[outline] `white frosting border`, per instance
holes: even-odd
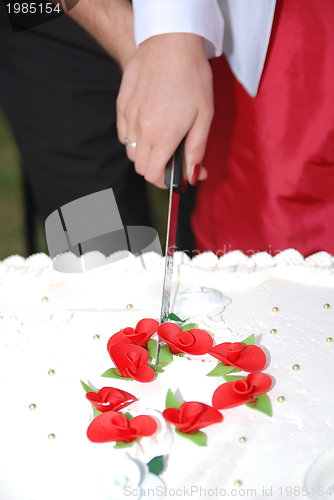
[[[296,282],[315,285],[334,287],[334,257],[326,252],[319,252],[305,258],[297,250],[287,249],[274,256],[266,252],[260,252],[249,257],[239,251],[232,251],[220,257],[211,252],[205,252],[191,259],[184,252],[176,252],[174,259],[174,269],[173,280],[188,284],[215,288],[218,284],[226,290],[233,290],[258,285],[271,277],[285,279]],[[0,261],[0,283],[10,282],[21,275],[23,279],[27,277],[50,277],[61,276],[70,282],[76,281],[78,274],[59,273],[53,269],[51,258],[45,254],[39,253],[26,258],[15,255]],[[152,276],[164,266],[164,258],[153,252],[148,252],[139,257],[131,255],[112,264],[106,265],[86,272],[88,276],[96,277],[110,273],[114,275],[123,274],[143,275],[152,274]],[[81,257],[75,257],[78,261]]]

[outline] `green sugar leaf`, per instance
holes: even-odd
[[[96,392],[94,393],[98,392],[98,391],[92,388],[88,385],[86,384],[82,381],[80,381],[80,383],[85,391],[88,392]]]
[[[254,345],[255,341],[255,334],[253,334],[251,335],[245,339],[241,341],[242,344],[247,345]]]
[[[156,366],[156,368],[154,364],[152,364],[148,363],[148,367],[149,365],[155,372],[155,374],[164,373],[164,371],[162,367],[160,366]]]
[[[159,366],[162,367],[166,366],[172,363],[173,361],[173,355],[168,345],[166,344],[162,346],[159,352]]]
[[[192,330],[190,329],[195,329],[197,326],[197,324],[195,323],[191,323],[184,325],[179,328],[183,331]]]
[[[139,440],[138,438],[133,441],[129,443],[127,443],[123,441],[118,441],[114,446],[115,449],[119,449],[123,448],[132,447],[135,442]]]
[[[243,379],[241,380],[245,380],[246,377],[242,376],[235,376],[227,375],[222,377],[224,378],[226,382],[232,382],[236,380]]]
[[[102,377],[119,379],[124,380],[133,380],[132,378],[122,377],[118,370],[115,368],[111,368],[107,370],[100,376]]]
[[[257,400],[254,402],[246,403],[246,406],[248,406],[253,409],[257,410],[269,416],[273,416],[273,412],[271,402],[267,394],[260,394],[262,395],[254,396]]]
[[[214,369],[205,376],[209,376],[215,377],[219,376],[223,376],[235,370],[233,366],[227,366],[222,363],[218,363]]]
[[[162,456],[158,456],[154,458],[149,462],[147,464],[150,472],[154,474],[158,475],[163,471],[164,467],[164,457]]]
[[[174,408],[178,409],[182,404],[182,403],[170,389],[169,389],[166,396],[166,404],[165,402],[166,408]]]
[[[188,320],[186,319],[187,320],[183,320],[173,313],[171,313],[166,317],[172,321],[174,321],[183,323]]]
[[[150,339],[147,344],[147,349],[148,353],[151,358],[155,358],[156,354],[157,345],[157,341],[153,339]]]
[[[207,438],[206,434],[201,431],[198,431],[194,433],[189,434],[185,433],[183,433],[177,429],[175,429],[175,432],[181,436],[186,438],[190,440],[199,446],[206,446],[207,444]]]

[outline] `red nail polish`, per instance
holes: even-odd
[[[194,186],[197,185],[198,181],[199,173],[200,173],[200,169],[201,165],[199,164],[197,164],[192,167],[192,173],[190,181],[189,180],[190,185]]]

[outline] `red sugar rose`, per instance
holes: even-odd
[[[108,351],[110,346],[119,343],[130,343],[135,344],[141,346],[146,346],[147,342],[154,333],[156,333],[159,325],[159,322],[153,319],[147,319],[143,319],[138,322],[135,329],[128,327],[120,331],[115,334],[109,339],[107,347]]]
[[[253,396],[265,393],[269,390],[272,384],[272,378],[265,374],[255,372],[248,375],[245,380],[241,379],[225,383],[219,386],[215,391],[212,398],[212,403],[215,408],[222,409],[231,408],[242,404],[257,401]]]
[[[137,401],[137,398],[131,394],[121,390],[115,388],[109,387],[103,387],[97,392],[89,392],[85,394],[87,398],[100,412],[117,411],[129,405],[135,401]]]
[[[162,414],[166,421],[172,424],[183,433],[190,433],[195,432],[202,428],[212,424],[221,422],[223,418],[222,414],[216,409],[208,405],[197,402],[186,402],[181,405],[179,409],[173,408],[168,408],[164,410]]]
[[[120,373],[124,377],[129,377],[140,382],[150,382],[154,377],[155,373],[152,367],[147,366],[148,360],[148,353],[144,348],[133,344],[123,343],[125,344],[117,344],[109,346],[109,355]]]
[[[164,342],[168,344],[173,354],[174,353],[186,353],[195,355],[206,354],[212,346],[213,342],[212,338],[206,331],[199,329],[193,329],[186,331],[182,331],[178,326],[173,323],[162,323],[158,329],[158,335]]]
[[[138,438],[152,435],[157,429],[157,422],[151,417],[146,415],[136,416],[129,421],[124,414],[112,411],[99,415],[92,421],[87,430],[87,436],[91,441],[100,443],[114,441],[122,441],[129,443]]]
[[[264,352],[260,347],[253,345],[245,345],[239,342],[232,343],[226,342],[227,343],[218,344],[208,351],[209,354],[221,361],[225,365],[232,366],[244,371],[249,372],[260,371],[266,366],[266,356]]]

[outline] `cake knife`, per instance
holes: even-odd
[[[167,227],[165,258],[165,265],[162,300],[160,319],[160,323],[168,322],[168,316],[170,312],[170,306],[171,288],[173,269],[173,260],[176,244],[177,227],[179,207],[180,197],[181,193],[185,191],[186,187],[186,181],[183,172],[184,146],[184,140],[183,140],[168,163],[166,168],[165,183],[169,190],[169,201]],[[156,349],[154,367],[158,365],[160,349],[164,343],[159,337]]]

